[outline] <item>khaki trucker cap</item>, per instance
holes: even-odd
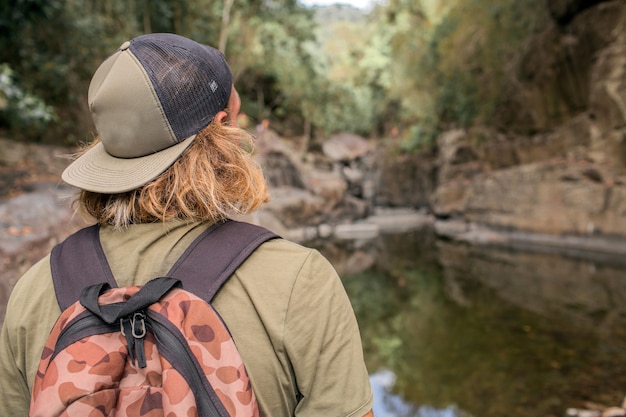
[[[127,41],[96,70],[89,87],[88,103],[100,142],[68,166],[62,174],[64,182],[84,190],[106,194],[122,193],[138,188],[154,179],[174,163],[201,130],[211,122],[217,113],[227,106],[232,86],[232,75],[222,53],[216,49],[175,34],[149,34]]]

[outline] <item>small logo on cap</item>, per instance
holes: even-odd
[[[210,84],[210,87],[213,93],[218,89],[218,85],[216,81],[214,80],[212,80]]]

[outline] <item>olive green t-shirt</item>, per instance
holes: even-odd
[[[244,360],[263,416],[325,416],[363,416],[371,409],[373,400],[367,371],[363,359],[359,330],[350,303],[340,280],[330,263],[316,251],[282,239],[267,241],[249,257],[231,277],[214,298],[213,304],[227,325]],[[27,416],[31,390],[42,349],[49,332],[60,313],[55,297],[48,256],[31,268],[17,283],[10,297],[0,339],[0,416]],[[137,224],[121,232],[108,227],[101,228],[100,237],[105,254],[119,286],[140,285],[155,277],[165,275],[184,250],[209,224],[171,222],[164,224]]]

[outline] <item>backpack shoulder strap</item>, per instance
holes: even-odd
[[[196,238],[170,270],[167,276],[178,279],[183,282],[183,288],[208,302],[212,299],[222,285],[259,245],[266,241],[280,236],[262,227],[243,222],[227,220],[213,225]],[[99,227],[95,225],[80,230],[53,248],[50,261],[53,281],[57,300],[62,311],[78,300],[83,289],[90,286],[107,282],[112,288],[117,286],[99,239]]]
[[[102,282],[106,282],[113,286],[117,286],[107,261],[98,236],[99,232],[99,226],[95,225],[81,229],[53,248],[50,259],[52,278],[58,302],[62,312],[78,299],[83,288]]]
[[[184,289],[209,302],[224,283],[245,260],[263,243],[268,240],[279,238],[276,234],[262,227],[248,223],[231,220],[225,220],[215,224],[200,235],[187,249],[170,270],[166,276],[179,279],[183,284]]]

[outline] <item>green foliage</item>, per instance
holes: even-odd
[[[337,6],[329,8],[318,9],[316,13],[316,42],[309,44],[310,54],[315,57],[314,67],[315,93],[310,96],[310,116],[320,135],[325,136],[340,131],[349,131],[366,135],[376,134],[384,113],[386,90],[391,83],[387,70],[391,61],[390,52],[385,34],[377,31],[362,11],[347,6]]]
[[[407,152],[418,151],[433,144],[436,139],[438,131],[433,128],[433,123],[421,123],[410,126],[407,130],[407,132],[400,144],[400,149]]]
[[[516,62],[524,51],[524,44],[545,16],[541,13],[543,4],[542,0],[469,0],[456,3],[452,6],[432,32],[429,39],[424,71],[434,75],[436,104],[435,111],[442,125],[452,124],[464,127],[474,123],[484,123],[493,117],[498,105],[509,92],[506,85],[515,84]]]
[[[243,109],[257,122],[265,118],[272,119],[274,127],[281,125],[286,132],[294,129],[299,132],[302,128],[301,122],[305,115],[307,99],[314,91],[312,64],[313,60],[307,47],[313,38],[313,24],[309,11],[301,8],[295,2],[287,1],[283,3],[276,2],[258,9],[255,15],[248,16],[238,13],[234,30],[242,36],[241,41],[232,43],[228,58],[235,73],[237,87],[245,98]]]
[[[26,132],[20,130],[15,135],[30,140],[38,140],[62,143],[83,139],[87,129],[77,121],[85,119],[86,107],[84,103],[88,79],[99,61],[122,42],[123,34],[134,26],[123,6],[114,2],[101,3],[76,0],[57,1],[13,0],[9,15],[0,23],[0,62],[8,63],[22,83],[24,89],[39,97],[59,115],[58,122],[51,124],[43,131],[30,129]],[[19,129],[14,125],[10,125],[14,130]]]
[[[197,0],[193,1],[175,0],[87,0],[9,0],[0,5],[0,62],[8,63],[22,83],[23,87],[54,108],[59,118],[44,131],[38,131],[26,139],[65,143],[72,143],[86,138],[91,127],[85,100],[89,79],[101,61],[125,40],[148,32],[172,32],[191,37],[197,41],[217,46],[221,34],[224,1]],[[231,38],[228,57],[237,75],[250,73],[252,79],[276,79],[267,101],[278,100],[276,96],[289,98],[284,105],[294,107],[298,97],[292,93],[295,87],[301,84],[297,77],[306,78],[297,67],[305,61],[298,56],[302,49],[300,45],[310,34],[311,19],[306,17],[306,11],[297,5],[296,0],[275,0],[271,2],[256,0],[237,0],[231,12],[229,25],[223,32]],[[13,130],[16,137],[24,126],[5,122],[5,126]],[[247,39],[253,39],[253,49],[243,42]],[[236,42],[238,33],[245,35],[241,42]]]
[[[543,24],[547,14],[543,0],[390,0],[368,13],[346,6],[305,9],[295,0],[233,0],[229,9],[227,0],[7,0],[0,5],[0,62],[10,65],[23,89],[53,108],[58,118],[49,122],[45,130],[33,129],[29,139],[70,143],[82,140],[91,128],[85,98],[88,82],[98,63],[125,40],[146,32],[175,32],[207,44],[222,45],[235,76],[235,82],[243,100],[243,109],[255,123],[268,117],[283,134],[302,134],[310,129],[322,138],[341,130],[374,136],[383,136],[392,131],[400,131],[402,150],[414,150],[430,144],[441,130],[490,122],[515,91],[517,64],[530,35]],[[9,127],[15,131],[28,126],[13,123]]]
[[[8,64],[0,64],[0,121],[15,130],[27,134],[35,134],[40,133],[47,127],[49,123],[57,120],[54,110],[49,106],[40,98],[24,90],[19,84],[15,77],[14,71],[10,68]]]
[[[383,23],[390,34],[392,53],[395,63],[392,72],[394,82],[387,92],[401,104],[398,121],[407,130],[403,143],[405,149],[415,149],[433,140],[441,130],[493,122],[501,105],[511,98],[517,85],[517,66],[530,36],[547,21],[546,7],[542,0],[460,0],[445,2],[430,0],[415,1],[401,0],[390,0],[389,6],[377,11],[377,21]]]

